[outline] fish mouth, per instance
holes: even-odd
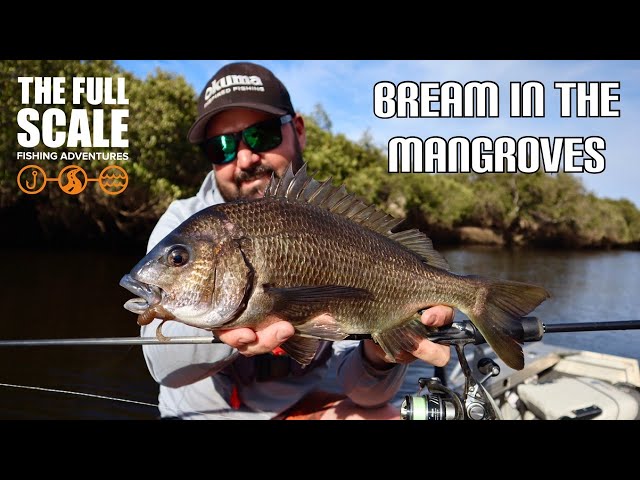
[[[136,298],[130,299],[124,304],[124,308],[136,314],[143,314],[151,308],[153,308],[160,304],[162,297],[162,290],[158,287],[143,283],[133,278],[130,274],[126,274],[122,278],[119,283],[122,287],[139,296]]]

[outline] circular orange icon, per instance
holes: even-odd
[[[40,192],[45,188],[47,181],[45,172],[41,167],[34,165],[27,165],[20,170],[17,177],[17,182],[20,189],[27,194],[36,194]]]
[[[121,167],[113,165],[103,169],[98,178],[98,182],[103,192],[109,195],[116,195],[122,193],[126,188],[128,184],[128,176],[125,170]]]
[[[60,172],[58,178],[58,182],[61,189],[66,193],[72,195],[76,195],[82,192],[86,188],[88,180],[86,172],[80,167],[76,165],[70,165],[63,168]]]

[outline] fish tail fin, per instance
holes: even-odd
[[[459,307],[468,317],[500,358],[510,367],[517,370],[524,368],[524,356],[522,348],[524,341],[524,334],[521,318],[527,315],[546,299],[551,296],[543,287],[519,282],[486,279],[481,277],[469,276],[463,279],[474,283],[476,295],[468,305]],[[404,351],[411,352],[416,350],[420,341],[429,337],[431,330],[416,319],[403,326],[388,331],[373,333],[372,337],[390,358],[397,359],[399,354]]]
[[[524,369],[524,355],[521,347],[524,342],[524,333],[521,318],[527,315],[546,299],[550,297],[549,293],[542,287],[525,283],[500,280],[492,280],[480,277],[470,276],[466,279],[479,283],[474,304],[467,309],[461,309],[468,317],[500,358],[510,367],[517,370]]]

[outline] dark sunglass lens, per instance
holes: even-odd
[[[237,146],[235,138],[231,135],[222,135],[209,139],[205,145],[205,151],[210,160],[215,164],[223,164],[231,161],[236,157]]]
[[[245,129],[243,133],[243,138],[246,144],[255,152],[261,152],[270,150],[278,146],[282,141],[282,136],[280,120],[277,118]]]

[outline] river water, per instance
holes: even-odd
[[[0,302],[2,313],[0,339],[86,338],[135,336],[139,334],[135,316],[121,307],[132,295],[118,285],[119,280],[140,258],[141,254],[69,250],[47,251],[5,247],[0,249],[1,275]],[[0,347],[0,419],[156,419],[157,386],[147,371],[139,346],[123,346],[61,347]],[[631,320],[640,318],[640,252],[621,251],[509,250],[480,247],[440,249],[455,272],[531,282],[546,287],[553,296],[532,313],[548,323]],[[547,343],[640,359],[640,330],[603,332],[547,334],[543,340]],[[433,368],[417,363],[412,364],[405,391],[413,391],[418,376],[432,376]],[[132,400],[143,404],[110,400],[104,397]],[[73,395],[65,392],[78,392],[85,395]]]

